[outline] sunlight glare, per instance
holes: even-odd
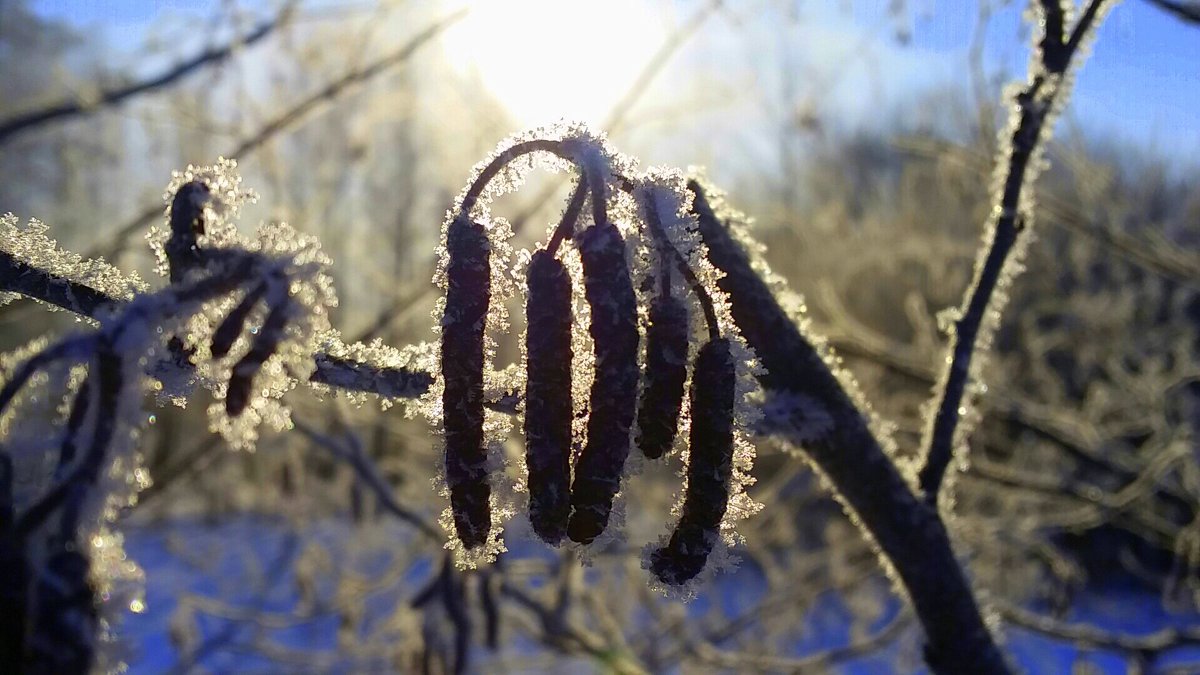
[[[451,65],[463,75],[478,77],[491,94],[523,125],[546,124],[562,118],[602,124],[611,109],[625,94],[666,37],[660,19],[643,0],[606,0],[600,3],[577,0],[477,0],[470,6],[470,14],[447,34],[446,44]]]

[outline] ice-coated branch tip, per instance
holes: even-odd
[[[972,403],[968,395],[969,383],[978,371],[1000,317],[1006,295],[1003,291],[1017,276],[1027,237],[1023,236],[1033,217],[1029,194],[1041,171],[1044,146],[1056,116],[1071,93],[1069,73],[1084,42],[1091,36],[1103,10],[1112,2],[1091,0],[1067,37],[1062,0],[1040,0],[1043,34],[1036,54],[1031,57],[1029,81],[1014,95],[1015,104],[1009,126],[1000,133],[1002,153],[996,167],[995,207],[987,227],[987,244],[980,249],[973,280],[954,321],[947,364],[933,392],[934,412],[927,423],[922,442],[923,464],[919,472],[919,486],[928,504],[936,507],[946,477],[956,457],[963,455],[970,430],[963,422]]]

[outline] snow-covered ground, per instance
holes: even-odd
[[[379,635],[437,569],[428,558],[410,556],[403,542],[409,538],[402,527],[388,523],[368,526],[366,531],[335,520],[306,525],[300,533],[275,519],[243,518],[212,524],[186,520],[125,529],[127,553],[144,567],[147,576],[145,612],[128,615],[121,629],[131,673],[194,672],[276,672],[280,666],[245,647],[260,638],[295,655],[309,655],[306,667],[296,664],[294,672],[352,672],[344,664],[324,660],[321,655],[335,652],[342,620],[334,611],[299,621],[290,618],[301,604],[333,596],[330,569],[352,570],[362,589],[362,613],[356,624],[358,635]],[[1158,597],[1139,590],[1117,589],[1082,594],[1068,619],[1139,635],[1167,626],[1197,625],[1200,615],[1166,614]],[[1117,655],[1077,648],[1016,629],[1007,632],[1007,649],[1029,673],[1126,673],[1129,665]],[[727,616],[735,616],[760,600],[767,589],[760,576],[750,567],[723,574],[687,608],[690,614],[701,615],[717,605]],[[847,643],[850,638],[850,609],[832,592],[817,602],[790,656],[799,656]],[[851,674],[911,672],[921,664],[910,640],[902,639],[881,651],[841,664],[836,672]],[[509,631],[504,634],[500,658],[476,646],[473,664],[481,670],[501,670],[504,650],[527,653],[539,647]],[[197,662],[191,670],[181,663],[171,633],[200,647]],[[1156,663],[1154,673],[1174,663],[1200,660],[1200,648],[1181,649]],[[514,542],[508,560],[549,555],[541,544]],[[873,629],[881,627],[899,609],[898,601],[891,600]],[[586,662],[565,662],[559,665],[580,673],[595,670]],[[258,622],[239,620],[239,610],[252,610],[264,619]],[[177,612],[180,597],[192,597],[193,612]],[[1093,670],[1076,670],[1084,662]]]

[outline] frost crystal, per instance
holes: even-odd
[[[135,273],[127,274],[110,265],[101,259],[86,259],[74,253],[59,248],[56,241],[49,237],[47,225],[35,219],[30,219],[25,227],[19,226],[17,217],[10,212],[0,217],[0,250],[23,264],[49,273],[65,280],[86,286],[121,300],[129,300],[137,293],[147,290],[147,285]],[[0,293],[0,305],[4,305],[21,295],[15,293]],[[54,304],[43,303],[55,311],[60,308]]]
[[[169,223],[174,200],[182,187],[193,182],[203,183],[207,188],[208,196],[203,205],[201,217],[203,221],[204,232],[197,238],[197,244],[200,248],[236,246],[239,241],[236,224],[236,220],[243,205],[257,200],[257,195],[252,191],[243,187],[236,160],[227,159],[222,157],[213,165],[198,166],[190,165],[183,171],[175,171],[163,195],[166,206],[164,215]],[[165,228],[152,227],[146,236],[156,260],[156,271],[164,277],[169,273],[166,246],[171,234],[169,225]]]

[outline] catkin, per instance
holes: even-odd
[[[618,490],[630,443],[629,435],[636,407],[638,376],[638,356],[637,303],[625,254],[625,244],[617,228],[610,223],[602,223],[586,230],[576,238],[582,261],[586,296],[591,312],[590,332],[595,360],[595,375],[590,393],[586,443],[577,463],[571,494],[572,513],[568,525],[568,536],[577,543],[590,544],[607,526],[614,497]]]
[[[248,292],[235,308],[230,312],[214,332],[210,351],[213,358],[219,359],[227,355],[243,328],[251,311],[267,291],[266,284],[259,284]]]
[[[570,510],[570,461],[572,414],[571,378],[572,348],[571,280],[563,264],[550,253],[543,250],[533,254],[528,271],[527,322],[526,344],[527,358],[527,380],[525,396],[525,413],[526,461],[528,469],[529,515],[533,530],[547,543],[558,544],[565,534]]]
[[[271,307],[259,331],[255,336],[248,351],[233,367],[226,395],[226,410],[229,415],[236,417],[244,411],[251,397],[253,380],[267,359],[277,351],[280,343],[283,340],[291,304],[285,301]]]
[[[181,186],[176,192],[172,200],[170,210],[170,237],[164,246],[169,265],[169,278],[171,283],[177,283],[183,280],[187,271],[203,265],[203,255],[197,244],[197,236],[205,233],[204,208],[211,198],[211,189],[202,180],[194,180]]]
[[[678,425],[687,371],[688,333],[688,312],[683,302],[665,289],[655,295],[650,306],[650,321],[647,332],[647,347],[644,389],[638,413],[638,444],[644,456],[651,459],[657,459],[670,449],[678,432]]]
[[[490,499],[491,490],[488,482],[483,429],[484,418],[483,401],[484,332],[490,297],[490,246],[483,227],[461,216],[450,223],[447,238],[448,262],[446,303],[442,323],[441,350],[441,371],[444,383],[443,402],[445,442],[445,470],[456,532],[463,545],[469,549],[481,546],[487,541],[491,526]]]
[[[696,360],[691,393],[692,417],[686,491],[681,517],[666,546],[651,553],[651,571],[662,583],[680,585],[696,576],[702,569],[719,535],[719,527],[727,508],[731,481],[733,446],[733,415],[735,398],[736,374],[729,341],[723,337],[710,341],[701,348]]]

